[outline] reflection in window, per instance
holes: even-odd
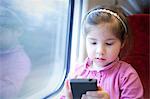
[[[22,33],[23,32],[22,23],[22,22],[18,17],[13,11],[13,10],[1,6],[0,9],[0,99],[9,99],[10,97],[13,98],[18,94],[21,88],[24,81],[28,75],[30,70],[31,64],[30,59],[26,52],[24,50],[22,46],[19,42],[18,39]]]
[[[38,98],[42,98],[53,92],[57,88],[61,85],[65,75],[64,71],[66,67],[65,68],[66,46],[67,32],[68,4],[69,0],[10,0],[0,0],[0,6],[7,9],[13,13],[15,13],[15,16],[22,22],[20,26],[17,21],[13,23],[11,19],[14,16],[9,16],[9,22],[5,21],[2,23],[7,24],[11,27],[4,27],[4,25],[1,25],[3,18],[2,20],[0,16],[0,71],[0,90],[3,85],[4,77],[7,76],[5,80],[11,80],[9,77],[13,78],[11,82],[7,84],[14,84],[15,88],[19,87],[17,90],[16,95],[18,99],[27,98],[35,99]],[[7,58],[12,60],[7,61],[4,53],[7,54],[11,52],[16,52],[20,54],[17,56],[7,56]],[[9,91],[5,91],[10,95],[10,89]],[[4,48],[8,45],[9,49]],[[3,11],[7,14],[9,15],[7,11]],[[22,82],[18,85],[20,79]],[[5,15],[4,18],[8,18]],[[13,45],[13,41],[16,41]],[[8,42],[10,44],[4,44]],[[0,11],[0,15],[2,15]],[[15,83],[16,80],[16,85]]]

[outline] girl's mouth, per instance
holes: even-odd
[[[107,59],[101,58],[96,58],[97,61],[105,61]]]

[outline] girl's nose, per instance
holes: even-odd
[[[103,46],[98,46],[96,50],[96,56],[103,56],[105,52],[105,50]]]

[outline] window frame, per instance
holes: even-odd
[[[65,75],[64,73],[65,76],[63,81],[61,85],[60,83],[60,86],[53,92],[43,98],[44,99],[45,99],[49,98],[53,96],[57,93],[60,92],[64,85],[65,80],[67,77],[70,70],[70,66],[71,54],[71,50],[72,36],[73,26],[74,12],[74,0],[69,0],[68,9],[68,13],[67,28],[67,35],[66,39],[67,37],[66,42],[66,47],[65,51],[66,49],[65,58],[65,64],[64,68],[65,66],[64,71]]]

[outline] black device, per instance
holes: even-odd
[[[70,82],[72,92],[73,98],[74,99],[80,99],[83,93],[84,94],[85,94],[87,90],[88,91],[94,91],[98,90],[97,85],[97,80],[95,79],[71,79]]]

